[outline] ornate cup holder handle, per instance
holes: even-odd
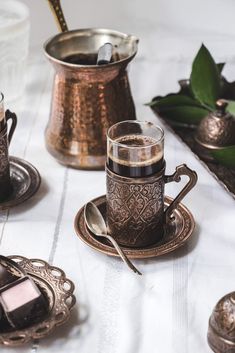
[[[6,110],[5,115],[7,123],[10,120],[12,120],[10,129],[9,131],[8,140],[9,146],[11,141],[11,140],[17,124],[17,118],[16,114],[10,111],[11,110]]]
[[[191,170],[186,164],[182,164],[182,165],[176,167],[176,169],[175,173],[169,176],[165,176],[164,179],[165,183],[168,183],[173,181],[177,182],[177,183],[181,181],[181,176],[185,175],[189,177],[189,181],[188,182],[181,191],[167,208],[165,212],[165,216],[167,221],[171,221],[173,211],[175,210],[177,206],[186,195],[195,185],[197,181],[197,176],[196,172]]]

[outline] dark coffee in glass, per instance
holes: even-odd
[[[107,164],[111,171],[119,175],[127,177],[145,177],[150,176],[158,172],[162,169],[164,163],[163,156],[163,133],[162,129],[148,122],[126,121],[112,126],[108,133],[107,142]]]

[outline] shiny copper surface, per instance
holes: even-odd
[[[165,221],[170,222],[173,211],[186,194],[190,191],[197,181],[197,174],[185,165],[177,166],[175,173],[170,176],[165,176],[165,167],[158,173],[151,176],[139,178],[133,178],[121,176],[114,173],[106,166],[107,182],[107,223],[108,231],[119,244],[131,247],[142,247],[151,245],[161,240],[164,232]],[[181,175],[188,175],[189,181],[180,193],[173,201],[169,207],[164,211],[164,193],[165,183],[174,181],[179,183]]]
[[[212,350],[217,353],[235,353],[235,291],[224,296],[216,305],[213,311],[209,321],[208,336],[208,342]]]
[[[54,37],[45,44],[45,53],[53,65],[56,71],[52,96],[50,119],[46,131],[46,145],[48,150],[60,163],[77,168],[86,169],[103,169],[105,164],[106,146],[106,132],[109,127],[118,121],[135,119],[135,109],[130,90],[126,67],[136,54],[138,41],[135,37],[126,35],[119,32],[102,29],[85,29],[65,32]],[[71,55],[80,53],[94,55],[105,41],[117,46],[120,56],[119,60],[103,66],[91,65],[81,65],[68,63],[62,60]]]
[[[129,258],[136,259],[141,259],[158,257],[173,251],[184,245],[191,236],[195,227],[195,222],[193,217],[189,210],[188,210],[181,202],[173,212],[174,219],[167,223],[164,230],[164,236],[161,241],[148,247],[134,248],[123,247],[124,252]],[[99,237],[95,237],[86,227],[84,215],[84,206],[78,212],[75,219],[75,230],[79,238],[90,247],[99,252],[112,256],[119,256],[113,247],[106,239]],[[106,218],[106,197],[105,195],[92,200],[100,210],[104,218]],[[172,198],[166,196],[164,199],[164,205],[166,209],[172,201]]]
[[[216,102],[217,109],[214,113],[210,113],[204,118],[203,118],[197,130],[195,137],[196,140],[200,145],[210,149],[216,149],[221,148],[232,145],[235,145],[235,117],[230,114],[226,112],[227,102],[226,100],[221,99]]]

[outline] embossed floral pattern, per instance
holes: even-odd
[[[5,129],[0,132],[0,201],[1,201],[5,200],[8,195],[10,191],[10,171],[9,167],[8,150],[7,130]]]
[[[5,176],[8,170],[8,144],[7,139],[6,132],[0,134],[0,177],[1,177]]]
[[[107,219],[109,230],[119,243],[134,246],[140,246],[152,244],[162,237],[163,205],[164,182],[162,177],[160,177],[155,180],[151,179],[151,182],[146,182],[146,178],[130,181],[125,181],[123,177],[115,176],[107,174]]]

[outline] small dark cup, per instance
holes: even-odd
[[[171,220],[173,212],[179,203],[183,198],[194,186],[197,180],[197,174],[184,164],[177,167],[175,173],[169,176],[165,176],[165,162],[163,158],[164,134],[162,129],[150,123],[140,122],[127,122],[115,124],[108,132],[108,147],[106,173],[107,179],[107,224],[109,233],[114,237],[119,244],[129,247],[146,247],[158,242],[163,238],[164,232],[164,225]],[[165,211],[164,209],[164,194],[165,184],[172,181],[179,182],[182,175],[188,176],[189,180],[187,184],[169,206]]]
[[[0,92],[0,203],[6,200],[12,191],[12,188],[10,174],[10,170],[8,150],[14,131],[16,127],[17,121],[16,115],[8,110],[4,113],[4,106],[3,104],[4,100],[4,96]],[[7,127],[9,119],[13,120],[10,128],[9,133]]]

